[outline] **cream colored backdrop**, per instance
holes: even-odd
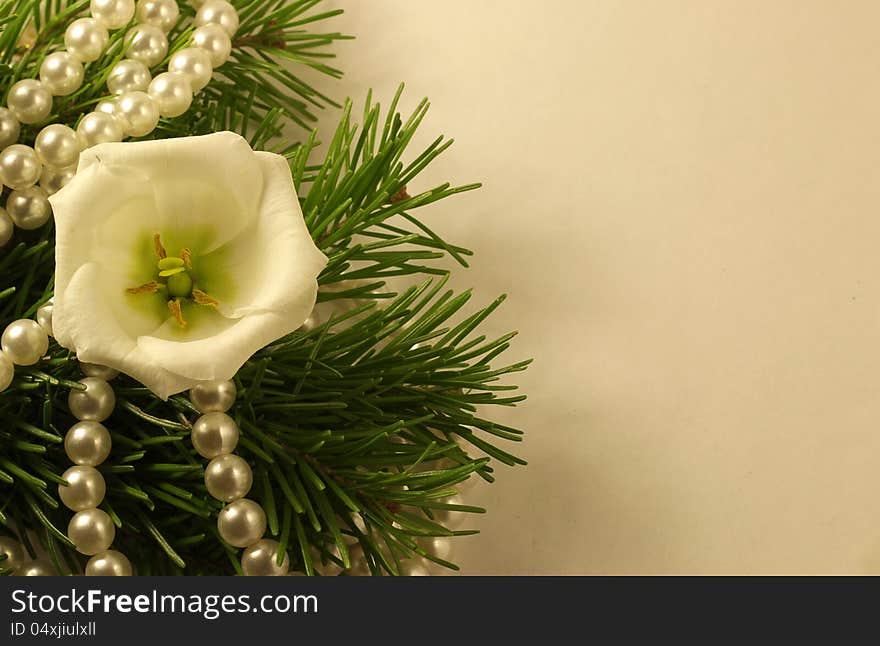
[[[472,268],[457,275],[457,287],[474,286],[479,303],[507,291],[511,299],[490,322],[491,332],[521,331],[510,358],[536,357],[536,364],[520,379],[531,400],[498,416],[529,432],[518,450],[531,466],[499,470],[499,482],[472,494],[490,513],[472,523],[482,534],[459,541],[459,559],[468,574],[608,573],[880,573],[880,221],[880,4],[866,0],[609,0],[591,1],[362,0],[332,3],[348,11],[332,25],[360,38],[337,47],[347,76],[339,86],[322,80],[321,88],[361,100],[370,86],[386,104],[399,80],[407,81],[406,108],[427,94],[434,103],[419,144],[445,132],[458,142],[412,189],[425,189],[429,183],[483,181],[486,188],[424,211],[431,226],[478,252]],[[326,113],[320,124],[330,127],[336,114]]]

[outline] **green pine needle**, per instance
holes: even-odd
[[[499,445],[520,441],[523,431],[491,421],[491,406],[514,406],[524,399],[506,379],[529,366],[528,360],[498,365],[514,334],[490,340],[477,331],[502,303],[502,297],[472,312],[471,293],[450,291],[441,263],[447,256],[464,268],[472,251],[446,240],[422,220],[430,205],[476,188],[480,185],[420,187],[421,172],[452,144],[442,137],[414,154],[411,143],[429,108],[426,99],[406,119],[397,111],[402,85],[385,114],[369,95],[356,126],[352,102],[342,105],[340,123],[324,149],[313,131],[301,143],[280,138],[286,124],[309,125],[317,108],[337,105],[299,77],[304,66],[336,78],[342,73],[328,64],[328,46],[349,36],[319,30],[322,23],[339,12],[316,10],[321,0],[236,0],[241,22],[232,56],[183,117],[163,120],[149,138],[179,137],[229,128],[248,138],[254,148],[278,152],[288,158],[308,228],[329,261],[319,278],[318,303],[347,299],[348,309],[313,329],[302,328],[257,353],[235,376],[240,395],[231,412],[243,432],[237,453],[250,462],[256,475],[252,495],[267,511],[269,530],[295,568],[310,574],[330,573],[351,565],[350,546],[357,542],[374,574],[397,574],[401,560],[421,556],[454,570],[457,566],[427,554],[415,540],[420,537],[468,535],[472,530],[452,532],[436,521],[438,511],[482,513],[481,507],[451,505],[444,500],[467,478],[495,479],[493,464],[525,464]],[[139,574],[230,574],[241,572],[238,552],[220,541],[215,522],[221,505],[207,494],[203,479],[204,463],[187,438],[198,415],[184,395],[163,402],[135,381],[122,376],[114,381],[118,404],[107,424],[113,436],[114,450],[101,469],[109,487],[104,506],[119,527],[114,547],[129,556]],[[17,535],[32,553],[39,543],[60,571],[81,573],[84,562],[64,534],[71,512],[58,503],[57,486],[69,464],[61,440],[73,422],[66,397],[81,376],[75,357],[52,342],[49,359],[34,368],[17,370],[13,384],[0,395],[0,531]],[[0,89],[34,75],[42,58],[61,43],[66,23],[86,11],[88,0],[67,4],[29,0],[0,0]],[[31,316],[53,294],[54,234],[52,222],[35,231],[16,231],[14,241],[0,251],[0,329],[17,318]],[[115,33],[103,58],[87,66],[84,86],[69,97],[57,98],[52,120],[74,125],[80,116],[106,97],[105,81],[111,65],[123,56],[121,32]],[[182,4],[182,18],[170,35],[170,53],[187,45],[191,29],[183,27],[193,8]],[[30,23],[40,28],[33,47],[21,45]],[[22,142],[31,143],[42,124],[22,128]]]

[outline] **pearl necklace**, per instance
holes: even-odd
[[[105,496],[106,486],[103,476],[96,468],[109,456],[112,446],[111,436],[103,423],[115,408],[115,395],[108,381],[119,375],[117,371],[102,366],[80,364],[87,377],[79,381],[85,389],[71,391],[68,398],[69,410],[79,421],[69,429],[64,440],[64,450],[74,464],[60,476],[67,484],[58,485],[58,494],[62,503],[75,513],[68,526],[67,537],[79,552],[91,557],[85,568],[86,575],[132,575],[131,564],[123,554],[110,548],[115,536],[115,527],[110,515],[98,508]],[[8,325],[0,338],[0,392],[11,384],[15,365],[28,366],[37,364],[46,354],[52,329],[53,304],[51,300],[38,309],[36,320],[20,319]],[[22,548],[10,539],[0,538],[0,551],[5,551],[8,562],[0,562],[0,567],[11,567],[17,575],[35,576],[55,574],[54,569],[44,560],[24,562]]]
[[[115,537],[115,526],[110,516],[98,507],[104,499],[107,485],[97,467],[109,456],[112,445],[111,437],[103,423],[115,409],[115,396],[109,381],[119,375],[117,370],[85,363],[80,366],[87,377],[80,380],[84,390],[71,390],[68,399],[69,410],[79,421],[69,429],[64,441],[65,452],[74,464],[60,477],[68,483],[57,488],[61,502],[74,513],[68,527],[67,536],[78,552],[91,557],[84,570],[87,576],[131,576],[131,563],[123,553],[110,549]],[[266,513],[260,504],[245,497],[253,485],[253,474],[249,463],[234,453],[240,433],[236,422],[226,413],[236,400],[236,387],[231,381],[202,382],[190,391],[190,402],[203,415],[192,425],[191,439],[196,452],[210,461],[205,469],[205,484],[209,494],[226,505],[218,514],[217,527],[221,538],[231,546],[244,549],[241,558],[242,570],[246,576],[287,575],[289,568],[289,557],[275,540],[263,538],[267,525]],[[38,309],[37,320],[21,319],[9,324],[0,338],[0,392],[11,384],[15,365],[27,366],[37,364],[48,351],[53,305],[51,301]],[[0,553],[11,555],[16,574],[42,575],[53,573],[46,562],[23,564],[16,556],[24,553],[20,546],[0,537]]]
[[[179,8],[172,0],[118,0],[91,0],[90,17],[78,19],[68,26],[64,39],[66,49],[48,55],[40,66],[39,79],[23,79],[10,87],[6,108],[0,108],[0,182],[13,189],[0,213],[0,247],[12,237],[13,224],[25,230],[41,227],[52,214],[47,197],[72,179],[81,150],[101,143],[119,141],[127,136],[144,137],[156,127],[160,116],[171,118],[184,113],[191,105],[193,95],[208,83],[215,68],[225,63],[231,51],[231,39],[239,24],[237,12],[226,0],[192,0],[197,9],[192,46],[176,52],[169,61],[168,71],[152,78],[149,69],[166,58],[168,47],[167,33],[179,19]],[[131,575],[131,564],[122,553],[109,549],[116,532],[111,517],[99,508],[107,487],[97,467],[109,455],[112,439],[101,422],[111,414],[116,400],[108,381],[119,373],[106,367],[83,364],[85,390],[73,390],[68,398],[71,411],[79,421],[69,430],[64,442],[67,455],[76,464],[62,475],[67,484],[59,487],[59,498],[75,514],[68,527],[68,536],[78,551],[92,557],[86,565],[86,575]],[[53,96],[66,96],[79,89],[84,79],[83,63],[97,61],[106,47],[110,30],[128,25],[136,11],[138,22],[125,34],[126,58],[113,66],[107,79],[108,90],[117,97],[98,106],[79,121],[76,131],[63,124],[46,125],[38,134],[33,147],[16,143],[21,125],[42,122],[51,112]],[[51,327],[52,301],[39,308],[36,322],[24,319],[11,323],[3,333],[0,357],[0,392],[12,382],[15,365],[34,365],[46,354]],[[16,574],[33,575],[52,574],[52,568],[42,560],[16,565]],[[0,536],[0,553],[23,556],[23,548]],[[20,559],[7,557],[10,566]]]
[[[106,494],[106,483],[97,468],[109,456],[112,446],[111,436],[103,423],[115,409],[115,393],[108,382],[119,375],[118,371],[102,366],[83,363],[81,367],[86,376],[78,382],[85,388],[69,392],[69,409],[78,422],[69,429],[64,441],[65,453],[75,464],[60,476],[67,482],[58,487],[59,499],[74,514],[68,526],[67,536],[78,552],[91,557],[84,568],[86,576],[131,576],[133,567],[125,555],[110,548],[115,537],[115,525],[109,514],[98,508]],[[263,538],[267,525],[266,514],[260,504],[245,497],[253,485],[253,473],[248,462],[233,453],[239,438],[238,425],[226,413],[235,401],[237,388],[230,380],[201,383],[190,391],[190,402],[202,414],[192,427],[191,441],[198,453],[209,460],[204,477],[208,493],[227,505],[218,514],[217,528],[221,538],[231,546],[244,549],[240,562],[245,575],[287,575],[290,559],[277,541]],[[0,337],[0,392],[11,384],[15,366],[35,365],[46,355],[52,330],[53,303],[49,301],[37,311],[37,321],[21,319],[9,324]],[[7,554],[8,565],[19,575],[45,575],[55,573],[45,561],[23,562],[23,548],[13,541],[0,537],[0,553]]]
[[[209,495],[226,504],[218,515],[217,528],[222,539],[231,546],[243,549],[240,559],[242,571],[245,576],[283,576],[289,574],[289,555],[282,550],[278,541],[264,537],[267,526],[266,513],[260,504],[245,497],[253,485],[253,472],[248,462],[233,453],[238,443],[240,432],[236,422],[226,413],[236,400],[236,387],[232,381],[209,381],[198,385],[189,392],[190,403],[203,415],[192,426],[191,441],[198,454],[210,461],[205,469],[204,479]],[[452,557],[453,545],[443,537],[430,537],[420,540],[420,546],[427,551],[446,560]],[[351,565],[346,574],[356,576],[372,574],[360,545],[351,548]],[[405,576],[425,576],[430,574],[421,558],[401,560],[401,574]],[[462,513],[436,512],[435,519],[450,528],[458,526],[462,519]],[[331,563],[316,568],[324,575],[337,574],[341,571]],[[464,504],[459,496],[455,495],[445,501],[454,504]],[[366,526],[361,523],[359,531],[367,532]]]
[[[109,383],[120,372],[103,366],[83,363],[81,367],[86,376],[79,381],[85,389],[70,391],[68,398],[69,409],[78,422],[69,429],[64,441],[65,453],[75,464],[60,476],[68,483],[57,488],[61,502],[74,513],[68,527],[67,536],[78,552],[91,557],[84,570],[87,576],[131,576],[131,563],[123,553],[110,549],[115,537],[115,526],[110,516],[98,507],[104,499],[107,485],[97,467],[109,456],[112,446],[111,436],[103,423],[115,409],[115,394]],[[191,439],[196,452],[210,461],[205,469],[205,484],[209,494],[226,505],[218,515],[217,527],[221,538],[231,546],[245,549],[240,559],[244,574],[249,576],[286,575],[289,569],[289,556],[281,552],[279,542],[263,537],[267,526],[266,514],[260,504],[245,497],[253,485],[253,473],[247,461],[234,454],[240,434],[236,422],[226,413],[236,400],[236,387],[231,381],[202,382],[190,391],[190,401],[202,416],[192,425]],[[20,319],[7,326],[0,339],[0,393],[12,383],[15,365],[26,366],[35,365],[46,355],[52,330],[53,304],[51,300],[38,309],[36,320]],[[0,536],[0,552],[13,556],[10,563],[18,574],[40,575],[52,573],[49,565],[42,561],[23,564],[16,556],[24,553],[20,546]]]
[[[174,0],[140,0],[136,8],[139,22],[126,33],[126,58],[113,66],[106,83],[115,100],[102,102],[80,120],[76,131],[63,124],[46,125],[36,137],[34,148],[16,143],[21,124],[39,123],[50,114],[53,96],[67,96],[82,85],[84,74],[82,63],[99,59],[109,39],[108,30],[126,26],[135,12],[134,0],[91,0],[91,17],[73,21],[65,33],[66,50],[48,55],[40,66],[39,79],[23,79],[11,87],[5,108],[0,107],[0,181],[13,189],[0,213],[0,247],[12,237],[13,224],[25,229],[39,228],[52,216],[47,197],[71,179],[81,150],[101,143],[121,141],[126,136],[144,137],[156,127],[160,116],[173,118],[187,111],[194,95],[208,83],[215,68],[227,61],[239,19],[234,7],[224,0],[192,0],[197,9],[192,46],[178,51],[170,59],[167,72],[151,78],[149,69],[167,56],[167,33],[178,20],[179,10]],[[115,395],[109,382],[120,373],[104,366],[82,364],[84,388],[71,391],[68,400],[70,410],[79,421],[70,428],[64,440],[65,451],[74,465],[61,476],[68,484],[58,486],[59,499],[74,512],[66,534],[79,553],[91,556],[85,568],[86,575],[132,575],[132,565],[124,554],[110,548],[116,535],[112,518],[99,508],[106,492],[106,483],[97,468],[108,457],[112,446],[110,435],[103,423],[115,408]],[[247,461],[232,453],[238,442],[239,428],[227,412],[235,401],[236,391],[233,382],[204,382],[190,391],[190,402],[202,415],[192,427],[192,442],[197,452],[210,461],[205,470],[206,489],[215,499],[227,503],[218,516],[218,533],[227,544],[242,549],[241,564],[244,575],[286,575],[289,569],[289,557],[275,540],[264,538],[267,522],[262,505],[245,497],[253,485],[253,473]],[[39,308],[36,321],[24,319],[12,322],[2,334],[0,357],[0,392],[11,384],[15,365],[34,365],[46,354],[51,331],[52,301]],[[17,575],[54,575],[52,566],[40,560],[24,563],[24,549],[16,541],[0,536],[0,567],[12,567]],[[448,543],[439,537],[422,542],[425,549],[449,559]],[[349,574],[368,574],[369,568],[362,552],[354,552]],[[419,561],[405,560],[401,565],[404,575],[424,575],[429,572]]]
[[[223,64],[231,53],[231,39],[240,24],[235,7],[224,0],[191,0],[197,10],[191,46],[178,51],[169,60],[168,71],[151,78],[150,69],[165,59],[168,49],[167,32],[178,22],[179,10],[175,0],[137,0],[101,0],[90,0],[90,16],[73,21],[67,28],[64,39],[66,49],[49,54],[40,65],[39,79],[22,79],[9,88],[6,108],[0,107],[0,183],[12,188],[4,208],[0,208],[0,247],[11,239],[14,227],[36,229],[46,223],[51,215],[51,207],[47,198],[73,178],[80,150],[105,142],[117,142],[128,136],[141,137],[153,131],[161,117],[171,118],[183,114],[190,106],[193,98],[209,81],[215,68]],[[51,113],[53,96],[66,96],[77,90],[84,81],[83,63],[96,61],[106,48],[110,29],[123,28],[137,13],[138,22],[125,33],[125,58],[114,65],[107,79],[108,90],[117,98],[102,103],[81,119],[75,130],[64,124],[49,124],[38,133],[33,147],[17,143],[21,124],[39,123]]]
[[[209,494],[219,501],[227,503],[219,513],[217,523],[218,532],[223,540],[230,545],[244,550],[240,559],[242,570],[245,576],[285,576],[289,570],[289,557],[277,541],[264,537],[267,526],[266,513],[260,504],[246,497],[253,485],[253,473],[248,462],[233,453],[237,445],[240,433],[236,422],[226,413],[235,401],[237,389],[232,381],[212,381],[199,384],[190,391],[190,401],[202,415],[192,427],[191,438],[194,447],[199,454],[210,461],[205,469],[204,481]]]
[[[240,431],[234,419],[227,414],[237,398],[236,386],[230,381],[201,382],[189,391],[190,402],[201,415],[191,427],[191,441],[197,453],[209,461],[203,474],[207,492],[225,505],[218,514],[217,527],[220,537],[230,546],[243,549],[240,559],[243,574],[247,576],[283,576],[289,573],[289,557],[277,541],[264,537],[267,527],[266,513],[260,504],[246,497],[253,485],[253,472],[248,462],[233,453],[239,441]],[[98,508],[106,494],[106,482],[97,467],[107,459],[112,449],[111,436],[103,423],[115,409],[115,394],[109,382],[119,375],[119,371],[103,366],[81,362],[83,389],[71,390],[68,397],[69,409],[78,422],[69,429],[64,440],[64,450],[74,465],[60,476],[68,483],[58,487],[59,499],[74,514],[68,526],[67,536],[78,552],[91,557],[85,567],[85,576],[131,576],[133,567],[125,555],[110,548],[115,538],[115,525],[109,514]],[[51,299],[37,310],[36,320],[21,319],[9,324],[0,337],[0,393],[12,383],[15,365],[26,366],[35,365],[46,355],[52,330],[53,303]],[[0,566],[10,568],[18,576],[41,576],[58,574],[46,560],[26,561],[23,547],[16,541],[0,535],[0,555],[6,555]],[[422,548],[446,560],[451,559],[453,546],[447,538],[435,537],[420,539]],[[359,546],[353,546],[349,575],[370,575],[369,566]],[[421,560],[406,559],[401,562],[401,575],[424,576],[430,573]],[[451,528],[458,525],[463,517],[460,513],[439,512],[436,519]],[[340,570],[331,563],[317,568],[324,575],[338,574]],[[446,502],[460,504],[462,499],[457,495]],[[359,531],[368,531],[361,521],[357,516]]]

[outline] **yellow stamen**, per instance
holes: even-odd
[[[204,292],[195,288],[192,292],[192,297],[195,303],[202,305],[208,306],[215,307],[219,305],[219,301],[218,301]]]
[[[180,255],[183,261],[186,268],[192,270],[193,268],[191,262],[192,253],[189,248],[185,248],[181,250]]]
[[[133,295],[149,293],[153,294],[157,293],[159,288],[159,284],[155,281],[151,281],[138,287],[126,289],[126,292]]]
[[[186,327],[186,322],[183,317],[182,309],[180,299],[174,299],[167,302],[168,307],[178,324],[181,328]]]
[[[160,234],[157,233],[153,235],[154,249],[156,255],[160,260],[166,258],[167,254],[165,249],[162,244]]]

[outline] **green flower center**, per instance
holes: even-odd
[[[159,280],[165,279],[165,285],[170,296],[182,298],[189,298],[192,294],[194,283],[193,279],[186,267],[184,259],[171,256],[159,260],[157,264]]]
[[[196,304],[215,308],[219,302],[197,287],[197,280],[193,273],[193,268],[191,260],[192,254],[189,249],[182,249],[179,256],[168,256],[159,234],[153,234],[154,249],[156,260],[156,279],[137,287],[126,289],[127,293],[136,295],[141,294],[155,294],[165,299],[168,308],[181,328],[187,326],[183,316],[182,307],[184,301],[190,301]]]

